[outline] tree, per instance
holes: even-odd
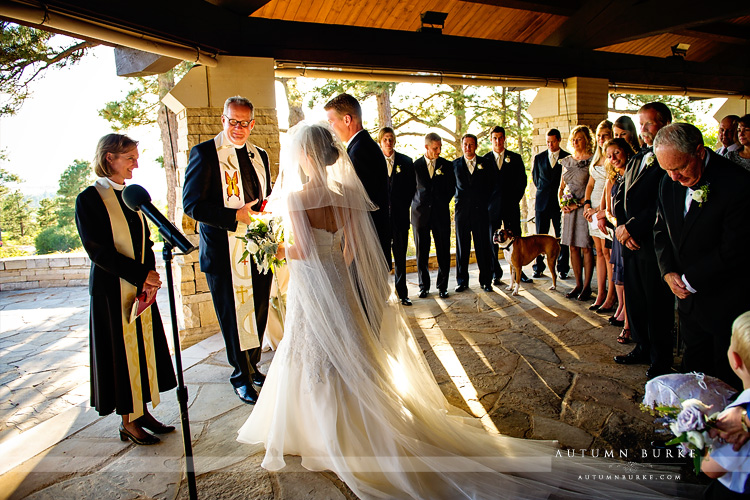
[[[192,63],[183,62],[168,72],[153,76],[131,78],[130,82],[133,88],[122,101],[110,101],[99,111],[100,115],[111,123],[114,131],[121,131],[135,126],[157,124],[160,130],[163,149],[162,166],[164,168],[167,184],[168,219],[175,223],[175,214],[177,199],[177,174],[174,151],[177,151],[177,125],[176,116],[161,103],[161,99],[175,86],[176,80],[180,78],[192,67]]]
[[[317,104],[321,104],[334,96],[344,92],[349,93],[359,101],[363,101],[371,97],[375,97],[377,101],[378,114],[377,129],[387,126],[393,127],[391,104],[391,96],[395,90],[398,84],[394,82],[357,81],[349,80],[329,80],[323,85],[313,89],[313,97],[310,101],[311,107]]]
[[[5,232],[15,239],[22,239],[29,234],[32,229],[32,212],[30,209],[31,200],[25,197],[19,189],[4,196],[0,208],[0,225]]]
[[[54,227],[58,225],[57,208],[58,210],[57,201],[53,198],[43,198],[40,202],[39,206],[36,211],[36,226],[40,231],[50,227]]]
[[[94,47],[97,43],[85,41],[72,41],[66,37],[54,37],[55,42],[66,41],[63,47],[54,47],[52,41],[53,33],[8,22],[2,21],[0,25],[0,94],[5,102],[0,102],[0,116],[13,114],[17,112],[31,92],[30,87],[31,82],[42,75],[45,70],[52,68],[61,68],[74,64],[80,60],[89,48]]]
[[[75,209],[75,202],[78,195],[88,186],[92,183],[92,173],[89,161],[79,160],[75,160],[61,175],[59,181],[59,188],[57,192],[58,196],[56,202],[57,208],[56,213],[59,227],[70,226],[74,225]]]
[[[4,197],[11,189],[7,185],[7,183],[18,183],[22,182],[22,179],[16,175],[9,172],[4,169],[0,168],[0,198]],[[0,159],[4,160],[5,158],[4,154],[0,151]]]
[[[288,77],[277,77],[276,80],[280,82],[284,88],[289,110],[288,127],[292,127],[304,119],[303,103],[304,97],[297,87],[297,79]]]

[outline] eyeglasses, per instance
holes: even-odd
[[[227,116],[222,114],[223,117],[226,118],[230,126],[234,127],[239,126],[242,128],[246,128],[250,126],[250,125],[254,120],[245,121],[241,121],[227,117]]]

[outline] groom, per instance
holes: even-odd
[[[226,100],[221,120],[224,130],[219,135],[192,148],[186,172],[183,193],[183,204],[185,213],[200,223],[200,268],[205,273],[226,347],[228,360],[233,369],[230,380],[235,392],[244,403],[255,404],[258,395],[252,384],[262,387],[265,377],[257,370],[256,365],[260,358],[260,346],[266,325],[272,274],[260,274],[255,263],[248,259],[240,260],[245,245],[235,237],[235,232],[244,234],[244,225],[251,222],[250,216],[259,213],[262,201],[271,193],[269,158],[266,152],[246,141],[255,124],[253,104],[245,97],[235,96]]]

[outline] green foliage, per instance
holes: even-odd
[[[30,83],[48,68],[62,68],[77,62],[82,58],[88,48],[93,47],[97,43],[75,41],[66,37],[56,36],[52,33],[3,21],[0,24],[0,94],[3,100],[0,104],[0,115],[11,115],[17,112],[30,94]],[[55,41],[66,40],[67,46],[55,47],[52,42],[55,36]]]
[[[74,163],[67,167],[65,171],[61,174],[59,182],[58,196],[56,201],[57,207],[58,226],[67,226],[74,225],[75,203],[76,197],[88,186],[93,182],[93,176],[89,161],[82,160],[74,160]]]
[[[81,246],[80,238],[73,226],[68,225],[63,227],[50,227],[43,230],[36,236],[34,243],[38,254],[46,254],[58,252],[68,252]]]
[[[17,190],[3,196],[0,206],[0,226],[4,232],[10,237],[21,240],[31,232],[33,228],[32,212],[30,208],[31,201],[23,195],[21,191]]]
[[[5,184],[10,183],[19,183],[24,181],[18,176],[9,172],[4,169],[0,168],[0,197],[5,196],[11,189]],[[2,157],[1,159],[5,159],[1,152]]]
[[[4,258],[13,257],[17,257],[22,256],[29,255],[29,253],[21,247],[10,244],[3,240],[3,246],[0,247],[0,259]]]
[[[697,123],[697,118],[696,113],[703,113],[707,111],[708,105],[702,102],[692,100],[688,97],[684,96],[664,95],[618,94],[609,94],[612,101],[612,105],[609,111],[626,114],[637,114],[638,109],[645,104],[652,102],[661,102],[668,106],[673,115],[673,121],[680,122]]]
[[[352,80],[328,80],[324,85],[314,88],[308,105],[310,108],[324,103],[334,96],[345,92],[350,94],[358,100],[362,101],[381,94],[382,92],[387,91],[392,94],[396,90],[397,83],[391,82],[358,81]]]
[[[43,230],[49,227],[56,226],[58,221],[57,212],[58,207],[57,200],[53,198],[45,198],[40,201],[39,206],[36,211],[36,225],[39,230]]]

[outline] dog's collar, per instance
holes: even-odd
[[[507,250],[514,242],[516,238],[517,237],[512,237],[509,244],[505,247],[499,247],[503,250]]]

